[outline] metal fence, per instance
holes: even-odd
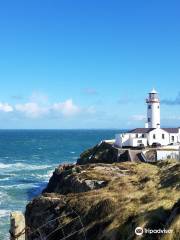
[[[22,228],[19,228],[19,232],[15,231],[13,231],[18,229],[17,222],[16,224],[13,220],[13,227],[11,222],[10,239],[13,240],[77,240],[75,239],[82,240],[86,240],[86,235],[84,226],[80,215],[68,204],[68,206],[70,210],[67,214],[61,215],[57,217],[46,222],[46,223],[35,229],[29,228],[28,227],[24,225],[24,229],[22,226],[22,219],[20,224]],[[63,199],[63,203],[67,205],[67,204]]]

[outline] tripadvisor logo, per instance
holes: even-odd
[[[144,228],[144,229],[141,227],[137,227],[135,230],[135,234],[139,236],[143,234],[143,233],[146,234],[169,234],[173,232],[173,230],[169,229],[170,230],[162,229],[150,229]]]
[[[142,235],[143,233],[143,228],[141,227],[137,227],[135,230],[135,234],[138,235]]]

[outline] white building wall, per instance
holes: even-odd
[[[139,133],[140,134],[134,133],[130,133],[116,134],[115,139],[115,146],[122,147],[131,147],[129,146],[136,147],[140,145],[140,144],[144,144],[144,146],[150,145],[150,146],[154,143],[159,143],[163,146],[166,146],[172,143],[176,144],[176,143],[180,142],[180,135],[179,133],[175,134],[170,134],[164,130],[159,128],[157,128],[145,134]],[[174,137],[174,141],[171,140],[173,140],[172,137]],[[155,139],[154,137],[155,135]]]
[[[153,103],[148,103],[147,106],[148,110],[147,108],[147,118],[151,120],[149,121],[148,122],[148,128],[158,128],[156,127],[160,126],[160,103],[158,102],[151,102]],[[150,105],[150,110],[149,108]]]
[[[148,144],[151,145],[154,143],[159,143],[163,146],[164,145],[168,145],[169,143],[169,133],[165,131],[162,129],[156,129],[152,130],[150,133],[149,131],[148,138]],[[154,137],[155,134],[155,139]],[[163,137],[164,134],[164,139]]]
[[[121,147],[126,146],[130,146],[130,136],[129,135],[131,134],[126,133],[124,134],[116,134],[115,139],[115,146]]]
[[[115,137],[115,141],[114,145],[120,147],[121,147],[121,140],[120,135],[122,134],[116,134]]]
[[[172,143],[178,143],[179,141],[179,134],[169,134],[169,142]]]
[[[136,147],[140,146],[142,144],[145,146],[147,146],[147,139],[145,138],[135,138],[131,140],[131,146]]]
[[[141,145],[142,143],[145,146],[147,146],[147,140],[146,136],[142,137],[142,134],[135,134],[127,133],[125,134],[116,134],[115,142],[115,146],[122,147],[130,147],[128,146],[136,147]]]
[[[169,158],[174,159],[180,160],[178,159],[180,159],[179,152],[180,151],[172,151],[166,150],[168,151],[163,150],[159,150],[159,152],[157,149],[157,160],[165,160]]]

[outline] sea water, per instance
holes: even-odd
[[[0,240],[5,240],[9,239],[9,216],[11,211],[19,210],[24,212],[26,204],[34,197],[41,193],[42,189],[46,186],[56,166],[60,164],[77,162],[76,161],[81,152],[98,143],[103,139],[110,139],[114,138],[115,133],[120,132],[116,130],[0,130]]]

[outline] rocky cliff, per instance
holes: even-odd
[[[90,163],[111,163],[118,162],[127,161],[129,160],[128,151],[124,149],[119,149],[112,146],[113,145],[105,142],[101,142],[101,143],[89,149],[88,149],[82,153],[77,161],[77,164],[81,164],[79,165]]]
[[[154,164],[150,164],[137,162],[128,162],[100,163],[96,157],[97,163],[84,162],[85,164],[68,165],[58,166],[55,171],[42,195],[34,199],[27,205],[26,212],[26,223],[29,229],[29,239],[45,239],[58,239],[77,240],[83,239],[92,240],[118,240],[147,239],[176,240],[180,239],[180,163],[176,161],[165,161]],[[141,238],[134,234],[134,229],[139,226],[149,229],[168,229],[173,230],[172,233],[164,234],[143,234]],[[80,160],[85,159],[88,153],[84,153]],[[108,162],[112,162],[111,158]]]

